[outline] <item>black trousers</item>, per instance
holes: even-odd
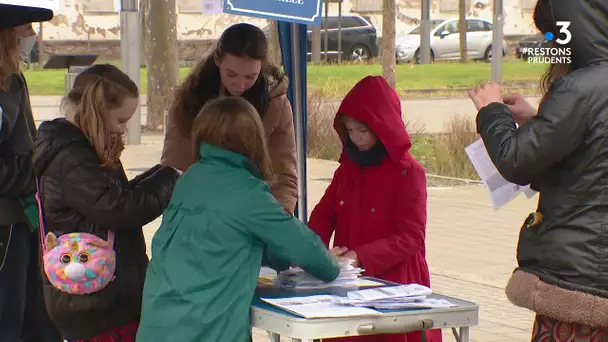
[[[62,342],[63,340],[59,332],[49,318],[45,308],[42,290],[42,283],[39,253],[39,241],[38,232],[31,232],[26,223],[9,225],[0,225],[0,332],[2,341],[19,342]]]

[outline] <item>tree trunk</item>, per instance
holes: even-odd
[[[467,0],[459,0],[459,33],[460,39],[459,43],[460,55],[460,63],[466,63],[468,59],[467,48],[467,38],[466,34],[467,30],[466,15],[468,11],[467,8]]]
[[[147,42],[145,50],[146,54],[147,78],[147,129],[162,131],[164,126],[165,114],[170,104],[175,89],[179,81],[179,59],[176,20],[176,0],[149,1],[146,15],[145,35]]]
[[[278,22],[274,20],[269,20],[269,27],[270,31],[268,35],[268,45],[269,59],[271,63],[277,66],[281,66],[282,62],[282,58],[280,45],[278,33]]]
[[[147,15],[149,11],[150,0],[139,0],[140,26],[140,57],[145,65],[147,58],[147,48],[148,40],[147,19]]]
[[[396,86],[396,43],[395,38],[396,30],[395,26],[396,8],[395,0],[383,0],[383,10],[382,33],[382,58],[383,76],[394,89]]]

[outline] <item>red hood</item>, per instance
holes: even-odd
[[[367,76],[356,84],[344,98],[334,121],[334,127],[343,143],[346,132],[339,128],[344,126],[338,116],[342,114],[365,123],[378,137],[385,147],[392,161],[399,164],[405,165],[409,157],[409,150],[411,146],[411,140],[406,130],[402,117],[401,102],[397,94],[382,76]],[[346,156],[343,145],[342,159]]]

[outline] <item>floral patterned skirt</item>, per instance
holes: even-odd
[[[85,339],[68,340],[68,342],[135,342],[136,335],[138,326],[138,323],[133,323],[120,327],[116,327],[111,330],[89,338]]]
[[[564,323],[545,316],[536,315],[532,335],[532,342],[608,342],[608,329],[592,328],[591,327],[575,323]]]

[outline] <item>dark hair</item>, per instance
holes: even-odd
[[[108,64],[97,64],[88,68],[77,76],[72,89],[64,100],[64,105],[71,105],[75,107],[75,122],[85,135],[98,155],[102,164],[106,166],[115,167],[119,165],[120,153],[124,145],[112,146],[111,141],[112,132],[108,129],[106,120],[109,111],[121,107],[126,98],[139,98],[139,92],[137,86],[128,76],[115,66]]]
[[[200,144],[205,143],[240,154],[248,158],[250,162],[258,168],[267,182],[272,183],[273,174],[262,122],[257,110],[246,100],[236,96],[228,96],[209,101],[200,111],[193,123],[192,131],[196,161],[200,159]]]
[[[557,32],[557,29],[551,5],[551,0],[538,0],[534,10],[533,17],[535,25],[540,32],[544,34],[548,32]],[[557,63],[551,63],[541,78],[540,83],[541,92],[546,95],[550,88],[552,82],[571,72],[571,64]],[[555,39],[551,43],[553,48],[558,47]]]
[[[189,134],[192,126],[193,121],[205,103],[219,96],[219,89],[221,81],[219,69],[215,62],[215,58],[221,60],[227,53],[239,57],[248,57],[262,62],[262,70],[255,84],[241,96],[253,105],[261,117],[265,114],[269,101],[268,97],[269,89],[281,82],[285,76],[278,67],[270,64],[268,60],[268,43],[264,32],[256,26],[244,23],[240,23],[231,26],[223,32],[213,53],[205,59],[199,62],[182,84],[177,90],[169,112],[174,119],[183,136]]]

